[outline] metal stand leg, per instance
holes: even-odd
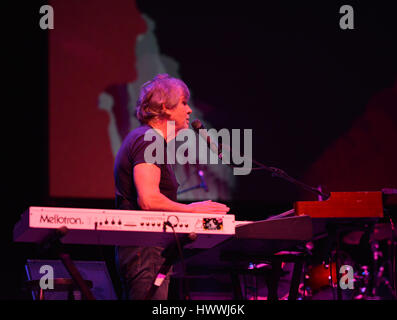
[[[233,291],[233,296],[235,300],[243,300],[242,291],[238,274],[232,271],[231,276]]]
[[[94,296],[86,284],[81,275],[75,266],[69,255],[69,254],[64,253],[60,253],[59,256],[63,263],[65,267],[72,277],[72,278],[78,286],[83,295],[83,299],[90,300],[96,300]]]
[[[282,269],[281,266],[282,261],[277,259],[272,262],[272,269],[269,275],[266,279],[268,290],[268,300],[271,301],[277,301],[278,299],[278,285],[281,274]]]
[[[298,295],[299,288],[302,272],[303,266],[303,262],[301,261],[296,261],[294,264],[293,275],[292,275],[290,291],[289,292],[288,300],[296,300]]]

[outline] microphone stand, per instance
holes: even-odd
[[[311,192],[325,200],[329,199],[330,195],[331,194],[327,193],[321,191],[302,182],[290,176],[284,171],[278,168],[266,166],[253,159],[252,158],[252,162],[258,166],[259,166],[259,168],[255,168],[256,170],[261,169],[270,172],[273,177],[278,177],[296,185],[299,186],[304,189]]]
[[[181,194],[192,190],[201,188],[205,189],[204,183],[201,183],[195,186],[190,187],[183,190],[177,192],[177,194]]]
[[[322,200],[328,200],[331,194],[323,192],[322,191],[308,185],[290,176],[284,171],[278,168],[274,167],[269,167],[251,158],[252,163],[253,163],[259,167],[251,170],[265,170],[271,173],[272,177],[278,177],[289,182],[294,184],[302,188],[315,194],[316,196],[321,197]],[[219,149],[218,158],[222,161],[222,151],[225,147],[221,144],[219,144],[218,151]],[[232,151],[230,147],[231,146],[227,146],[228,152],[231,153]],[[234,167],[239,167],[232,164],[228,164],[229,166]]]
[[[204,175],[202,170],[199,170],[198,173],[199,177],[200,175],[201,183],[195,186],[191,187],[188,188],[177,192],[177,194],[185,193],[186,192],[196,189],[202,188],[207,192],[208,192],[208,188],[203,177],[203,175]]]

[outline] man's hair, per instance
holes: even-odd
[[[181,96],[184,96],[187,101],[190,97],[190,93],[186,85],[182,80],[171,77],[167,74],[159,74],[152,79],[153,80],[147,82],[142,85],[139,97],[136,106],[135,115],[141,124],[146,124],[151,120],[155,118],[161,118],[166,117],[162,107],[163,104],[167,109],[171,109],[175,108],[179,101]]]

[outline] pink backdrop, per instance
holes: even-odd
[[[113,157],[107,130],[109,119],[107,113],[98,108],[98,96],[110,85],[115,85],[133,81],[136,77],[134,48],[137,35],[145,31],[146,25],[132,0],[119,0],[112,2],[105,0],[57,0],[50,2],[54,9],[55,28],[49,32],[49,131],[50,197],[61,197],[110,198],[114,196],[113,181]]]

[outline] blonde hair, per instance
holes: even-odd
[[[155,118],[163,118],[166,116],[162,107],[164,104],[167,109],[172,109],[176,107],[182,95],[187,101],[190,97],[190,93],[186,85],[182,80],[172,77],[167,74],[159,74],[151,80],[142,85],[139,97],[136,106],[135,115],[141,124],[146,124],[151,120]]]

